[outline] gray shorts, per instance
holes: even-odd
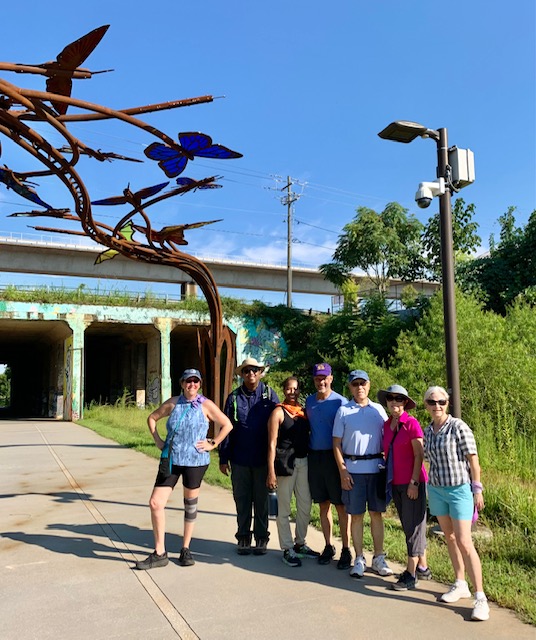
[[[348,514],[353,515],[359,515],[363,514],[367,511],[378,512],[385,512],[386,508],[386,501],[378,498],[377,493],[378,478],[380,474],[376,473],[374,474],[351,474],[354,483],[351,490],[342,490],[342,500]]]

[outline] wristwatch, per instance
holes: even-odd
[[[409,483],[411,485],[417,487],[419,486],[419,482],[412,479],[411,479]]]
[[[207,442],[215,447],[216,443],[214,439],[211,439],[207,438]]]

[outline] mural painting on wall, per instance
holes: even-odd
[[[72,373],[73,365],[73,336],[71,335],[64,341],[64,365],[63,369],[64,373],[63,386],[63,393],[65,400],[65,405],[64,409],[65,413],[64,417],[67,419],[71,419],[72,404],[73,398],[73,377]]]
[[[277,327],[271,326],[264,320],[246,320],[243,325],[239,330],[237,343],[242,344],[242,357],[238,360],[248,357],[252,357],[265,364],[271,366],[277,363],[286,356],[288,349],[281,332]]]

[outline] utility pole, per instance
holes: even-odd
[[[286,189],[287,195],[281,199],[282,204],[287,205],[287,307],[292,308],[292,221],[293,203],[300,197],[291,190],[291,188],[293,183],[291,178],[287,176],[287,185],[281,189],[282,191]]]

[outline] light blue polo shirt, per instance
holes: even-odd
[[[342,439],[342,448],[343,454],[356,455],[376,454],[382,452],[382,444],[383,426],[387,415],[382,405],[369,400],[368,404],[362,407],[352,399],[345,405],[340,407],[336,415],[333,430],[333,436]],[[350,473],[359,474],[370,474],[378,472],[379,459],[353,461],[345,459],[346,468]]]

